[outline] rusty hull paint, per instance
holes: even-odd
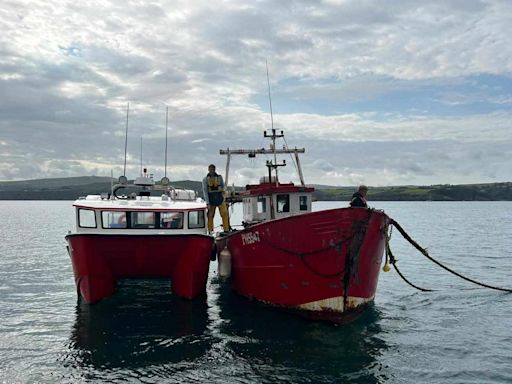
[[[346,309],[344,306],[344,296],[338,296],[299,305],[297,308],[298,309],[309,311],[330,311],[342,313],[346,310],[353,310],[359,307],[367,304],[373,301],[374,297],[368,298],[353,297],[351,296],[347,297],[346,304],[347,302]]]

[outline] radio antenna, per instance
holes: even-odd
[[[142,147],[143,142],[143,139],[141,135],[140,142],[140,172],[142,177],[143,175],[143,150],[142,152],[143,146]]]
[[[168,141],[168,106],[166,106],[166,129],[165,134],[166,132],[165,139],[165,159],[164,172],[164,176],[167,177],[167,159]]]
[[[268,63],[266,59],[266,72],[267,76],[268,92],[270,109],[271,121],[271,128],[274,129],[273,122],[273,112],[272,107],[271,92],[270,87],[269,76]]]
[[[276,137],[280,137],[282,136],[277,136],[273,124],[273,113],[271,97],[271,92],[269,78],[268,62],[266,59],[266,72],[267,76],[268,92],[270,109],[271,121],[271,127],[272,135],[270,136],[272,139],[272,147],[274,158],[274,164],[277,164],[277,159],[275,141]],[[275,167],[276,181],[276,187],[278,184],[278,171],[277,167]],[[269,170],[269,183],[272,183],[271,178],[270,167]],[[267,137],[266,131],[265,133],[265,137]]]
[[[128,128],[129,110],[129,102],[127,103],[126,118],[126,124],[125,139],[125,143],[124,162],[124,167],[123,176],[126,176],[126,170],[127,152],[127,146]]]

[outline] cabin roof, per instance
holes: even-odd
[[[279,182],[277,186],[276,183],[259,183],[261,184],[249,185],[246,186],[246,190],[240,193],[241,196],[246,197],[252,196],[273,194],[280,193],[310,193],[314,192],[314,188],[312,187],[296,186],[292,183],[287,183],[285,184]]]
[[[205,209],[207,204],[203,200],[199,198],[193,201],[168,200],[164,200],[159,196],[138,196],[134,199],[117,199],[113,200],[107,199],[102,199],[100,195],[88,195],[87,197],[76,200],[73,204],[76,207],[94,209],[125,210],[147,210],[151,211],[160,210],[192,210]]]

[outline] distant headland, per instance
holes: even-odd
[[[369,200],[374,201],[512,201],[512,182],[497,182],[492,183],[453,185],[447,184],[424,186],[398,186],[374,187],[370,185]],[[6,181],[0,182],[0,200],[74,200],[80,196],[91,194],[97,194],[110,191],[111,177],[84,176],[79,177],[40,179],[17,181]],[[315,189],[314,198],[321,201],[349,201],[356,187],[352,186],[342,187],[322,185],[313,185]],[[197,191],[200,197],[202,194],[201,181],[172,181],[173,186]]]

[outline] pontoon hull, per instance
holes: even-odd
[[[218,252],[222,251],[226,246],[230,252],[232,261],[232,272],[230,281],[233,289],[240,294],[263,302],[297,311],[306,316],[340,323],[350,320],[374,299],[385,243],[385,235],[388,219],[383,212],[359,208],[342,208],[303,214],[282,219],[263,222],[216,240]]]
[[[72,263],[77,290],[87,303],[94,303],[113,294],[115,290],[117,280],[124,278],[170,278],[172,283],[172,291],[179,296],[189,299],[193,299],[205,291],[213,242],[213,238],[205,235],[132,235],[70,234],[66,238]]]

